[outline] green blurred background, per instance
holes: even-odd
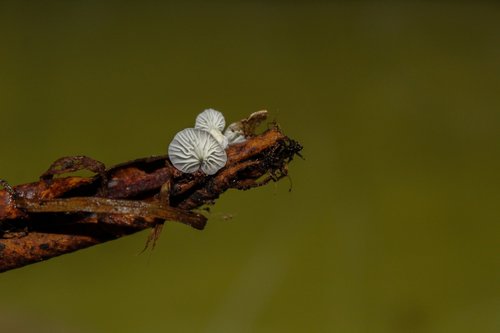
[[[246,192],[228,191],[214,205],[206,231],[201,232],[173,223],[167,225],[154,252],[138,255],[146,242],[146,232],[0,275],[0,332],[498,332],[500,328],[499,256],[500,210],[500,4],[496,2],[364,2],[250,1],[222,2],[1,1],[0,6],[0,176],[15,184],[33,181],[59,156],[86,154],[110,165],[144,156],[164,154],[174,133],[193,124],[195,116],[206,107],[219,109],[230,123],[261,109],[267,109],[288,135],[304,144],[305,161],[295,159],[290,168],[293,191],[288,180]]]

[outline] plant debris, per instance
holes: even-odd
[[[245,190],[279,180],[288,174],[288,165],[295,155],[300,155],[302,146],[282,133],[275,124],[262,134],[249,136],[245,142],[230,145],[227,149],[227,164],[218,172],[210,177],[200,171],[191,174],[182,172],[173,167],[167,156],[154,156],[131,161],[106,169],[102,163],[85,156],[64,157],[56,161],[36,182],[12,187],[3,181],[4,190],[0,191],[0,272],[20,267],[111,240],[148,228],[154,228],[148,242],[154,243],[164,221],[178,221],[201,231],[206,226],[207,218],[194,210],[205,205],[213,204],[220,195],[230,188]],[[96,173],[94,177],[53,177],[85,168]],[[250,118],[242,121],[245,131],[256,129]]]

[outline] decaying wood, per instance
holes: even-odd
[[[249,138],[246,142],[230,146],[227,151],[228,159],[226,166],[213,176],[207,176],[200,172],[193,174],[182,173],[173,167],[166,156],[150,157],[127,162],[106,170],[102,164],[86,157],[63,158],[55,162],[52,168],[42,176],[38,182],[20,185],[11,188],[5,183],[6,189],[0,191],[0,272],[20,267],[121,237],[144,229],[160,225],[165,221],[179,221],[198,229],[204,229],[207,220],[205,216],[192,210],[214,202],[222,193],[231,188],[245,190],[277,180],[287,175],[287,165],[302,148],[299,144],[286,136],[277,128],[273,128],[260,135]],[[98,174],[93,177],[74,177],[54,178],[54,176],[83,168],[90,169]],[[161,190],[167,183],[168,191]]]

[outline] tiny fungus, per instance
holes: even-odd
[[[206,175],[212,175],[225,166],[227,160],[227,156],[225,150],[229,144],[241,143],[246,140],[244,132],[242,129],[240,122],[232,123],[223,134],[222,132],[225,126],[225,119],[222,113],[216,110],[209,108],[200,113],[196,118],[194,128],[188,128],[178,132],[170,144],[168,150],[169,157],[174,167],[185,173],[194,173],[201,169]]]
[[[187,128],[177,133],[169,146],[168,151],[170,160],[175,168],[185,173],[194,173],[201,169],[206,175],[212,175],[224,167],[227,161],[227,155],[224,149],[214,137],[209,132],[199,129]]]
[[[195,123],[195,128],[203,130],[209,132],[219,143],[225,150],[228,145],[228,139],[221,133],[224,129],[225,125],[225,121],[224,117],[222,113],[213,109],[207,109],[200,113],[197,117]]]
[[[230,124],[226,130],[225,129],[224,135],[228,140],[228,144],[233,144],[245,142],[246,140],[245,136],[242,130],[239,122],[238,122]]]

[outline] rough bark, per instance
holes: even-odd
[[[246,142],[230,146],[227,151],[228,159],[226,166],[213,176],[207,176],[200,172],[193,174],[182,173],[173,167],[166,156],[150,157],[127,162],[108,169],[101,164],[85,157],[73,157],[73,165],[66,165],[67,158],[56,161],[51,170],[44,174],[38,182],[20,185],[0,191],[0,272],[20,267],[111,240],[159,225],[166,220],[183,222],[197,229],[204,229],[207,217],[192,210],[214,202],[227,189],[247,189],[265,184],[271,180],[275,181],[287,175],[287,165],[302,148],[297,142],[287,137],[276,127],[260,135],[249,138]],[[88,178],[76,177],[53,178],[53,176],[85,167],[99,174]],[[160,191],[168,184],[167,191]]]

